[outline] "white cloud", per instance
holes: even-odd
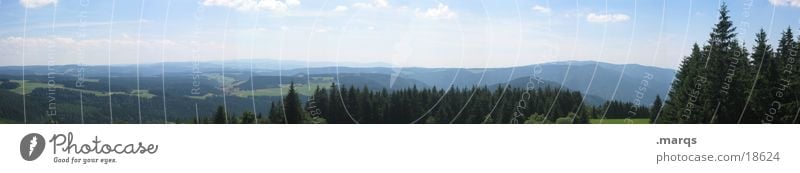
[[[299,5],[302,3],[298,0],[286,0],[286,3],[290,6],[294,6]]]
[[[450,11],[448,6],[441,3],[439,3],[437,7],[428,9],[423,12],[418,9],[417,8],[416,14],[418,17],[422,17],[436,20],[441,19],[451,19],[457,17],[457,13]]]
[[[36,8],[45,6],[51,4],[57,4],[58,2],[58,0],[20,0],[20,4],[26,8]]]
[[[551,9],[550,8],[538,5],[534,5],[532,8],[532,10],[536,12],[545,14],[549,14],[551,13]]]
[[[769,0],[769,1],[772,5],[779,6],[785,6],[800,7],[800,0]]]
[[[586,18],[587,22],[600,23],[607,23],[622,22],[630,20],[630,16],[623,14],[601,14],[589,13]]]
[[[385,8],[389,7],[388,1],[386,0],[375,0],[365,3],[363,2],[355,3],[351,6],[358,8]]]
[[[336,12],[343,12],[348,10],[349,8],[346,6],[338,5],[338,7],[337,5],[333,11]]]
[[[221,6],[235,9],[241,11],[267,11],[280,12],[287,11],[288,7],[297,6],[301,4],[299,0],[204,0],[202,4],[206,6]]]

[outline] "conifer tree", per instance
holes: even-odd
[[[326,104],[327,110],[321,115],[326,119],[328,123],[336,124],[349,123],[348,119],[345,119],[346,116],[343,109],[343,104],[341,95],[339,87],[333,82],[330,87],[330,91],[328,99],[329,103]]]
[[[727,5],[723,3],[719,11],[719,21],[712,29],[707,45],[703,46],[701,50],[697,50],[697,46],[693,47],[692,54],[684,60],[676,77],[672,90],[669,95],[669,100],[665,106],[664,117],[654,121],[662,123],[737,123],[747,112],[742,110],[750,92],[751,72],[747,49],[736,38],[736,29],[731,22]],[[702,58],[697,58],[698,54]]]
[[[719,21],[712,30],[708,44],[703,50],[707,52],[707,58],[701,75],[705,75],[708,80],[708,84],[704,86],[706,91],[701,93],[701,108],[700,113],[690,118],[688,123],[737,123],[742,115],[747,114],[742,109],[751,85],[749,84],[750,78],[749,62],[747,58],[747,50],[741,46],[736,38],[736,28],[728,15],[729,11],[726,4],[724,2],[719,11]]]
[[[742,122],[747,122],[754,123],[758,122],[767,116],[775,116],[773,115],[769,115],[770,103],[776,100],[773,94],[775,91],[775,85],[779,76],[778,62],[774,55],[773,49],[767,42],[767,35],[762,28],[759,33],[756,34],[755,44],[753,48],[752,61],[753,59],[753,66],[757,69],[754,74],[755,78],[753,95],[750,100],[749,112],[749,116],[747,115],[743,117]]]
[[[246,111],[242,114],[240,123],[243,124],[252,124],[256,123],[255,117],[256,119],[256,117],[254,113],[247,111]]]
[[[660,111],[663,105],[663,103],[660,97],[660,95],[657,95],[655,99],[653,104],[651,105],[650,114],[650,123],[653,123],[655,119],[654,119],[656,114],[657,115]]]
[[[284,124],[286,123],[286,119],[282,109],[282,102],[277,102],[279,103],[272,102],[268,118],[270,122],[270,123],[277,124]]]
[[[795,41],[793,47],[795,48],[790,53],[791,57],[794,62],[793,68],[790,72],[794,75],[790,75],[791,81],[795,81],[793,87],[789,88],[794,93],[792,97],[787,98],[792,101],[789,107],[789,110],[794,110],[794,117],[788,119],[791,119],[791,123],[800,123],[800,108],[800,94],[796,93],[800,91],[800,63],[797,61],[800,61],[800,34]]]
[[[655,119],[653,123],[680,123],[697,113],[699,109],[696,103],[697,102],[701,87],[707,82],[704,76],[700,75],[699,69],[702,68],[702,64],[704,56],[697,44],[694,44],[690,55],[684,58],[677,72],[663,110],[655,115]]]
[[[284,99],[284,110],[287,122],[287,123],[292,124],[297,124],[302,123],[303,119],[302,118],[304,113],[300,102],[299,96],[295,89],[294,84],[294,82],[291,82],[287,96]]]
[[[796,53],[796,42],[791,28],[787,28],[782,34],[782,36],[778,43],[775,58],[776,56],[776,63],[774,80],[773,85],[773,94],[777,105],[780,104],[780,109],[776,106],[771,106],[777,108],[777,113],[770,122],[768,118],[765,118],[765,123],[792,123],[796,114],[795,108],[796,104],[791,103],[796,101],[798,90],[793,90],[799,81],[796,80],[798,75],[796,69],[797,64]]]
[[[214,115],[214,123],[217,124],[226,124],[228,123],[227,119],[228,121],[227,115],[223,106],[218,106],[218,107]]]

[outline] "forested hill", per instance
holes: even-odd
[[[147,64],[138,66],[138,73],[135,65],[115,65],[110,67],[112,77],[158,77],[163,75],[169,77],[190,77],[194,74],[205,75],[220,74],[224,67],[227,77],[241,81],[246,81],[253,77],[256,86],[278,83],[288,84],[291,80],[301,84],[314,79],[311,77],[338,77],[342,84],[367,85],[373,88],[406,88],[412,86],[446,88],[450,86],[458,87],[489,86],[500,85],[533,77],[552,82],[554,86],[562,86],[566,89],[578,91],[593,97],[592,103],[601,103],[607,100],[616,100],[632,102],[638,99],[642,102],[652,102],[657,95],[665,96],[675,75],[675,70],[635,64],[614,64],[592,61],[568,61],[499,68],[431,68],[382,66],[374,67],[364,67],[365,64],[341,63],[312,63],[307,66],[296,61],[286,61],[284,66],[274,66],[277,61],[265,60],[255,60],[251,67],[247,60],[235,60],[223,64],[219,62],[173,62],[161,64]],[[41,66],[27,66],[25,74],[43,76],[52,71],[69,76],[81,76],[101,80],[109,77],[108,66],[87,66],[66,65],[53,67]],[[21,67],[0,67],[0,74],[15,76],[22,74]],[[646,92],[637,92],[642,87],[646,88]],[[241,86],[250,86],[249,82]],[[347,65],[363,65],[361,66],[345,66]],[[360,81],[363,77],[368,79]]]

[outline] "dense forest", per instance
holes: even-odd
[[[0,123],[60,123],[73,124],[120,123],[164,123],[165,119],[170,122],[174,122],[180,119],[188,119],[188,117],[207,116],[205,112],[212,112],[221,103],[228,102],[227,107],[232,110],[253,110],[252,104],[267,105],[274,101],[279,101],[282,97],[266,96],[260,96],[255,98],[233,97],[224,98],[216,95],[198,98],[191,98],[190,91],[187,86],[191,86],[191,78],[168,77],[164,89],[165,97],[161,96],[162,90],[161,81],[152,77],[142,78],[141,89],[146,91],[137,96],[135,80],[115,80],[110,90],[115,94],[107,95],[108,85],[107,80],[101,80],[94,82],[88,82],[82,87],[74,87],[76,79],[61,75],[54,83],[60,87],[33,86],[38,83],[29,82],[27,91],[24,97],[20,94],[21,90],[19,81],[20,77],[8,77],[0,76]],[[213,93],[221,93],[211,81],[199,80],[203,84],[201,88],[204,92]],[[40,81],[42,77],[30,75],[25,79],[29,81]],[[268,107],[255,107],[258,112],[268,112]],[[37,82],[41,85],[47,85],[47,83]]]
[[[651,123],[681,123],[686,124],[713,123],[724,124],[747,123],[797,123],[800,112],[800,68],[795,64],[800,50],[800,35],[796,40],[791,27],[784,29],[775,46],[771,45],[764,29],[755,34],[755,42],[750,48],[737,38],[738,34],[724,3],[719,10],[719,21],[714,25],[706,43],[693,45],[690,54],[683,59],[668,94],[663,98],[657,95],[652,102],[610,100],[589,104],[587,100],[599,100],[583,93],[562,88],[558,83],[541,83],[523,78],[505,84],[445,87],[427,86],[415,80],[398,80],[398,84],[390,89],[376,81],[388,81],[389,75],[370,74],[314,76],[284,76],[233,77],[225,83],[227,77],[221,75],[195,80],[191,76],[153,77],[115,77],[113,86],[110,79],[99,79],[84,87],[72,85],[80,79],[73,77],[61,77],[53,81],[62,88],[37,88],[27,93],[19,89],[19,76],[0,76],[0,123],[136,123],[307,124],[325,123],[330,124],[392,124],[411,123],[444,124],[448,123],[469,124],[496,123],[500,124],[521,123],[539,124],[544,123],[573,124],[591,123],[595,120],[626,120],[622,123],[636,119]],[[234,97],[235,93],[248,88],[254,90],[258,88],[273,88],[272,95],[246,95]],[[50,116],[52,102],[47,99],[68,101],[58,103],[58,114],[71,116]],[[189,93],[188,86],[201,86],[206,95]],[[28,81],[48,81],[47,76],[26,75]],[[309,81],[313,78],[317,79],[302,86],[296,86],[295,81]],[[283,79],[292,81],[286,92],[281,89],[285,84]],[[308,88],[301,93],[295,87]]]
[[[737,38],[736,28],[730,18],[727,6],[723,4],[719,12],[719,20],[709,35],[710,39],[702,46],[694,44],[690,55],[684,58],[663,109],[654,123],[721,123],[725,124],[742,123],[797,123],[797,116],[800,111],[800,90],[797,60],[800,47],[795,39],[791,27],[787,28],[782,33],[775,50],[768,42],[767,35],[763,29],[756,34],[755,45],[752,46],[752,53]]]
[[[645,119],[650,118],[651,112],[647,106],[621,101],[610,101],[600,106],[587,105],[581,92],[571,91],[544,84],[536,87],[525,88],[513,87],[509,85],[496,85],[495,89],[487,86],[479,87],[440,89],[435,87],[417,87],[389,90],[385,88],[378,90],[370,90],[367,85],[340,87],[333,83],[326,87],[316,87],[310,96],[299,95],[292,81],[285,97],[260,97],[256,99],[237,97],[228,97],[226,101],[218,95],[201,99],[193,99],[185,97],[166,97],[165,103],[158,95],[139,101],[135,95],[116,94],[110,97],[78,92],[68,88],[54,88],[53,92],[45,88],[37,88],[26,95],[27,107],[23,107],[22,96],[9,90],[0,90],[0,116],[13,122],[43,123],[107,123],[112,121],[108,113],[113,111],[114,115],[113,123],[296,123],[328,123],[335,124],[358,123],[554,123],[589,123],[589,119],[607,118],[612,119],[634,118]],[[19,84],[6,79],[2,79],[0,86],[9,89],[18,89]],[[57,112],[50,111],[48,99],[51,95],[53,99],[68,101],[59,101]],[[177,94],[186,90],[167,87],[167,94]],[[252,110],[237,113],[231,110]],[[169,109],[159,109],[164,105]],[[189,112],[197,114],[182,115]],[[170,117],[164,117],[165,112]],[[229,104],[217,105],[225,102]],[[140,112],[142,117],[138,118]]]
[[[444,89],[415,87],[393,91],[382,90],[371,90],[367,87],[357,88],[353,86],[347,87],[339,87],[334,84],[327,88],[316,88],[313,96],[306,102],[301,102],[292,83],[287,95],[281,102],[273,103],[267,117],[256,115],[251,112],[245,112],[240,115],[227,113],[221,105],[212,117],[203,118],[199,123],[292,123],[327,123],[331,124],[370,123],[388,124],[417,123],[435,124],[456,123],[476,124],[483,123],[535,123],[589,123],[589,119],[598,118],[607,114],[606,118],[649,118],[652,111],[648,107],[631,103],[614,101],[608,102],[602,106],[593,107],[581,103],[583,98],[580,92],[562,91],[548,86],[536,88],[502,88],[490,89],[486,87],[474,87],[467,89],[458,88]]]
[[[273,104],[269,122],[282,123],[429,123],[587,123],[589,118],[623,118],[650,117],[650,123],[797,123],[797,118],[800,113],[800,91],[798,67],[795,63],[800,51],[800,44],[794,37],[791,27],[783,31],[776,49],[769,44],[764,29],[758,32],[751,52],[737,38],[736,28],[731,20],[727,7],[724,3],[719,10],[719,21],[712,29],[709,40],[702,47],[694,43],[690,55],[684,58],[665,103],[658,97],[651,108],[638,104],[610,101],[599,107],[585,106],[579,92],[559,92],[545,87],[531,92],[516,88],[506,90],[499,88],[493,91],[486,88],[456,89],[449,91],[414,88],[391,93],[370,91],[366,88],[360,90],[355,88],[343,89],[331,86],[329,90],[318,89],[312,100],[306,103],[304,113],[297,113],[301,108],[290,93],[283,103]],[[285,115],[284,120],[278,119],[276,115]],[[517,100],[526,106],[515,106]],[[424,105],[433,105],[428,108]]]

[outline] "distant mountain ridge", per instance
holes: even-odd
[[[354,67],[344,66],[337,66],[333,63],[307,63],[300,61],[255,60],[252,66],[252,76],[324,76],[337,77],[355,85],[367,85],[374,87],[402,88],[410,86],[446,88],[451,87],[496,86],[508,83],[512,87],[526,87],[518,82],[527,80],[532,76],[540,79],[555,87],[562,87],[566,90],[579,91],[585,95],[592,96],[595,103],[604,100],[638,101],[645,105],[651,104],[657,95],[666,96],[676,70],[635,64],[615,64],[593,61],[563,61],[512,67],[494,68],[436,68],[414,67],[392,68],[389,64],[373,63],[362,63]],[[249,60],[232,60],[226,61],[224,67],[221,62],[168,62],[163,64],[140,64],[138,71],[140,76],[159,76],[163,73],[168,76],[188,76],[193,73],[211,73],[225,71],[239,79],[249,78],[251,70]],[[90,66],[62,65],[49,68],[45,66],[26,66],[26,75],[45,75],[52,70],[56,72],[74,76],[82,71],[84,76],[100,78],[108,77],[108,66]],[[111,77],[127,77],[136,76],[137,65],[111,65]],[[0,67],[0,74],[21,75],[21,67]],[[355,74],[382,74],[380,75],[369,75],[369,81],[357,81],[365,78],[348,78]],[[402,81],[400,85],[393,85],[389,76],[394,76]],[[375,64],[380,67],[361,67]],[[344,65],[353,63],[339,63]]]
[[[364,68],[340,67],[324,67],[304,69],[296,69],[279,71],[283,74],[304,74],[373,73],[396,75],[402,78],[413,79],[438,88],[445,88],[449,86],[461,87],[478,86],[491,86],[508,83],[517,80],[530,78],[531,75],[556,86],[563,85],[565,89],[581,92],[586,95],[596,96],[604,100],[619,100],[632,102],[637,99],[643,104],[651,104],[657,95],[664,97],[668,91],[676,70],[635,64],[614,64],[591,61],[566,61],[514,67],[478,69],[474,68],[423,68],[419,67],[403,68],[399,70],[384,67]],[[524,87],[524,85],[510,85],[514,87]],[[274,73],[269,75],[278,75]]]

